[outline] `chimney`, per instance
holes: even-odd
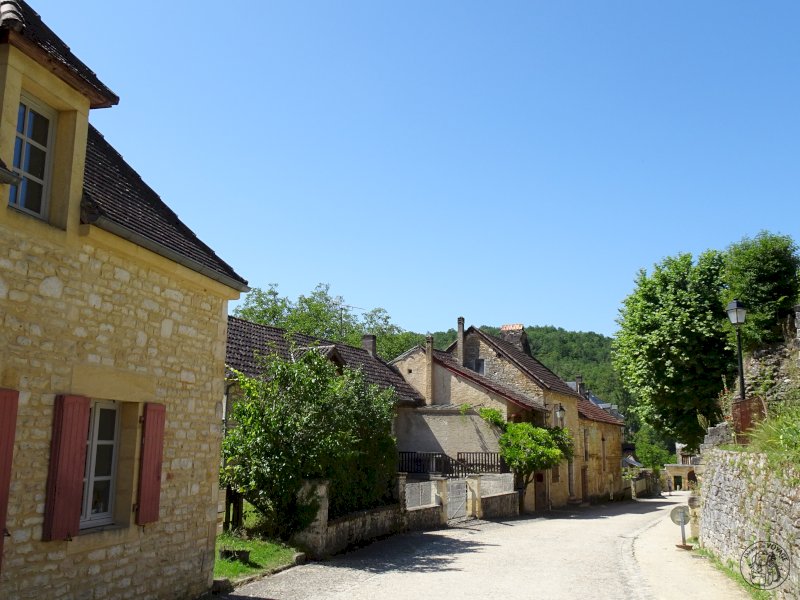
[[[429,335],[426,338],[426,369],[425,392],[425,398],[427,406],[433,404],[434,387],[433,378],[433,336]]]
[[[586,388],[581,375],[575,375],[576,390],[579,395],[585,398],[586,396]]]
[[[377,358],[376,339],[376,335],[372,334],[366,334],[362,336],[362,346],[373,358]]]
[[[503,340],[513,345],[518,349],[527,355],[532,357],[532,353],[524,326],[521,324],[506,324],[501,327],[500,335]]]
[[[456,355],[457,361],[460,366],[464,366],[464,325],[465,321],[463,316],[458,317],[457,336],[457,342]]]

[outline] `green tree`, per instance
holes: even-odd
[[[529,423],[506,423],[504,432],[499,438],[500,453],[507,466],[515,474],[522,485],[523,493],[522,501],[524,505],[524,496],[528,486],[532,481],[535,472],[551,468],[559,464],[565,456],[559,448],[560,440],[556,440],[546,428],[536,427]]]
[[[280,295],[277,284],[272,283],[264,290],[254,287],[246,296],[242,305],[234,309],[235,316],[254,322],[285,329],[292,333],[299,333],[326,340],[360,346],[363,334],[376,334],[377,353],[385,360],[390,360],[416,345],[424,343],[424,335],[407,331],[392,322],[387,310],[379,307],[359,314],[340,296],[331,296],[329,284],[318,284],[310,294],[298,296],[296,301]]]
[[[791,237],[762,231],[754,238],[745,237],[740,241],[729,246],[725,254],[725,279],[728,286],[725,302],[737,297],[747,308],[747,319],[742,328],[742,339],[745,350],[753,350],[765,344],[783,341],[783,326],[792,314],[800,289],[798,248]],[[736,334],[731,330],[731,339]]]
[[[242,396],[233,405],[231,416],[233,425],[223,440],[223,463],[221,481],[240,493],[263,515],[268,533],[285,539],[308,524],[316,512],[315,499],[299,497],[304,480],[321,478],[330,480],[330,515],[337,516],[355,510],[371,508],[382,503],[390,495],[397,457],[391,430],[394,413],[393,390],[382,390],[366,384],[360,371],[345,369],[339,374],[334,364],[315,351],[309,351],[293,362],[273,355],[264,359],[262,376],[254,379],[241,374],[236,376]]]
[[[614,342],[613,362],[625,386],[637,400],[636,411],[645,423],[696,448],[705,433],[697,416],[716,422],[720,415],[716,399],[723,386],[723,378],[733,373],[734,355],[727,343],[727,319],[720,299],[723,288],[723,257],[719,252],[707,251],[695,263],[690,253],[669,257],[655,266],[650,276],[643,270],[637,275],[635,291],[624,300],[618,321],[620,329]]]
[[[651,469],[658,474],[665,464],[676,463],[676,454],[667,448],[667,444],[649,425],[645,424],[634,434],[634,441],[636,450],[636,456],[643,465]]]

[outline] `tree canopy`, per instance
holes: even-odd
[[[744,350],[752,350],[767,344],[782,341],[784,336],[783,326],[793,313],[793,308],[800,292],[800,279],[798,273],[800,258],[797,254],[798,249],[791,237],[762,231],[754,238],[746,238],[729,246],[725,255],[725,279],[728,289],[724,302],[736,298],[744,304],[747,310],[746,322],[741,329]]]
[[[698,421],[698,414],[714,423],[720,418],[720,412],[716,400],[724,385],[724,378],[732,375],[736,357],[727,343],[726,315],[720,299],[723,288],[723,257],[719,252],[707,251],[695,262],[690,254],[668,257],[655,266],[651,275],[642,269],[637,276],[635,291],[624,300],[618,321],[620,328],[614,343],[614,363],[626,387],[637,399],[636,410],[646,423],[685,442],[691,447],[697,447],[705,432]]]
[[[390,360],[416,345],[424,343],[424,335],[407,331],[393,323],[387,311],[380,307],[362,312],[346,303],[342,296],[331,296],[330,285],[321,283],[308,295],[300,295],[295,301],[280,295],[277,284],[271,283],[267,289],[253,288],[245,297],[243,305],[234,309],[234,315],[249,321],[285,329],[292,333],[300,333],[326,340],[345,343],[360,347],[362,335],[367,334],[376,335],[377,352],[385,360]]]

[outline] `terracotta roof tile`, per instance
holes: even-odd
[[[578,399],[578,412],[580,417],[590,420],[608,423],[621,426],[625,425],[623,421],[617,418],[588,400],[582,397]]]
[[[286,359],[291,357],[290,342],[287,338],[287,330],[254,323],[229,315],[226,354],[226,365],[253,378],[260,373],[259,357],[274,353]],[[347,367],[361,369],[367,382],[383,388],[393,387],[401,402],[417,405],[424,404],[424,400],[415,389],[406,382],[395,368],[377,358],[373,357],[364,349],[300,334],[290,334],[289,339],[298,346],[306,348],[316,346],[325,348],[326,355],[332,354],[332,347]]]

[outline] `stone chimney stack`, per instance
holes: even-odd
[[[465,321],[463,316],[458,317],[457,338],[457,342],[456,355],[457,361],[460,366],[464,366],[464,325]]]
[[[426,338],[426,344],[425,348],[426,352],[426,369],[425,392],[426,405],[431,405],[435,402],[433,397],[434,393],[433,372],[434,372],[433,365],[433,336],[429,335]]]
[[[372,334],[366,334],[362,336],[362,346],[373,358],[377,358],[376,335]]]
[[[579,395],[585,398],[587,394],[586,393],[586,387],[584,381],[583,383],[582,375],[575,375],[576,390]]]
[[[500,337],[505,341],[512,344],[521,351],[532,357],[532,354],[528,339],[523,324],[507,324],[502,326],[501,327]]]

